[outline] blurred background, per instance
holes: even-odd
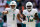
[[[37,25],[36,23],[37,26],[35,27],[40,27],[40,0],[13,0],[16,1],[17,5],[17,7],[16,8],[20,10],[21,10],[21,15],[22,13],[22,12],[25,8],[27,6],[25,6],[28,1],[31,1],[33,4],[33,8],[38,10],[38,14],[39,20],[37,20]],[[0,19],[1,17],[0,22],[1,22],[3,23],[0,23],[1,24],[4,26],[6,26],[6,22],[7,18],[6,15],[3,15],[2,12],[5,11],[5,8],[9,8],[9,5],[11,1],[14,1],[12,0],[0,0]],[[1,20],[2,20],[3,21],[1,21]],[[2,25],[0,25],[0,26],[1,26]]]

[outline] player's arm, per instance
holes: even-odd
[[[5,8],[5,11],[1,12],[4,14],[8,14],[8,13],[10,9],[11,8]]]
[[[25,15],[25,10],[23,10],[23,20],[26,20],[26,15],[25,17],[26,13]]]
[[[34,18],[35,20],[39,20],[38,15],[38,10],[35,10]]]
[[[35,15],[34,20],[39,20],[38,15],[36,12],[35,14],[34,17]]]
[[[4,11],[1,13],[5,14],[8,14],[8,11]]]
[[[23,18],[22,16],[24,22],[25,19],[26,21],[26,16],[23,14],[22,13]]]
[[[20,18],[20,14],[17,14],[17,18],[21,23],[22,21]]]
[[[26,18],[27,17],[23,14],[22,13],[23,18],[22,16],[23,20],[22,23],[26,24],[26,20],[25,22]]]

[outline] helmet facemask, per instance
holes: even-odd
[[[10,7],[13,11],[14,9],[15,11],[16,7],[15,5],[11,5]]]
[[[27,6],[27,10],[29,11],[33,9],[31,7],[33,6]]]

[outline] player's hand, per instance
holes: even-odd
[[[4,14],[5,14],[9,13],[6,11],[1,12]]]
[[[26,21],[22,21],[23,24],[26,24],[28,22]]]
[[[25,22],[24,24],[26,24]]]

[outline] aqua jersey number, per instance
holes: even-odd
[[[15,14],[13,14],[13,20],[15,20]]]
[[[33,18],[32,20],[29,18],[34,16],[32,16],[31,14],[31,16],[27,16],[28,20],[28,23],[30,21],[31,22],[33,22]],[[30,19],[30,20],[29,20],[29,19]]]

